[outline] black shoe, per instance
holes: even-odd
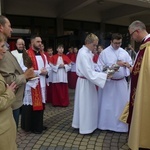
[[[47,130],[47,127],[45,126],[43,126],[43,130]]]
[[[34,134],[42,134],[42,131],[33,131]]]

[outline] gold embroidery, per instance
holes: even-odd
[[[138,74],[140,70],[143,57],[142,56],[138,58],[137,61],[137,62],[134,66],[133,74],[136,75]]]
[[[133,106],[134,105],[135,95],[136,92],[136,88],[134,88],[133,91],[131,104]]]
[[[35,91],[35,96],[34,94],[36,102],[35,100],[34,102],[34,106],[41,106],[41,96],[40,98],[38,93],[39,89],[38,88],[38,91]]]

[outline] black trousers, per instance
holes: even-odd
[[[21,128],[27,132],[42,132],[43,130],[43,116],[44,112],[43,110],[33,111],[33,107],[30,105],[24,105],[22,106],[21,121]]]

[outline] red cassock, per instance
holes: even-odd
[[[93,58],[93,62],[96,63],[97,63],[99,55],[98,54],[94,54]]]
[[[77,75],[75,71],[69,71],[68,74],[68,87],[71,89],[75,89],[76,88],[76,84],[78,76]],[[73,63],[76,63],[76,60],[77,54],[73,53],[70,53],[67,55]]]
[[[96,63],[97,63],[99,55],[98,54],[94,54],[93,58],[93,62]],[[98,90],[98,86],[96,86],[97,91]]]
[[[65,107],[69,105],[69,97],[68,88],[68,84],[66,83],[52,83],[52,102],[51,102],[53,106],[61,106]]]
[[[52,83],[52,87],[51,92],[52,96],[52,100],[51,102],[53,106],[61,106],[65,107],[69,105],[69,98],[68,87],[68,83],[60,82],[58,83]],[[71,62],[71,61],[67,56],[63,54],[62,57],[64,64],[70,64]],[[56,65],[58,57],[58,54],[57,54],[53,56],[51,60],[51,63],[54,65]]]

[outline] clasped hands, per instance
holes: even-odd
[[[9,86],[7,83],[7,89],[11,90],[12,92],[16,92],[15,91],[17,88],[17,86],[15,82],[12,82]]]
[[[48,74],[48,70],[47,72],[46,68],[43,67],[40,71],[41,71],[40,75],[46,76]]]
[[[64,64],[60,64],[59,67],[60,68],[64,68]]]

